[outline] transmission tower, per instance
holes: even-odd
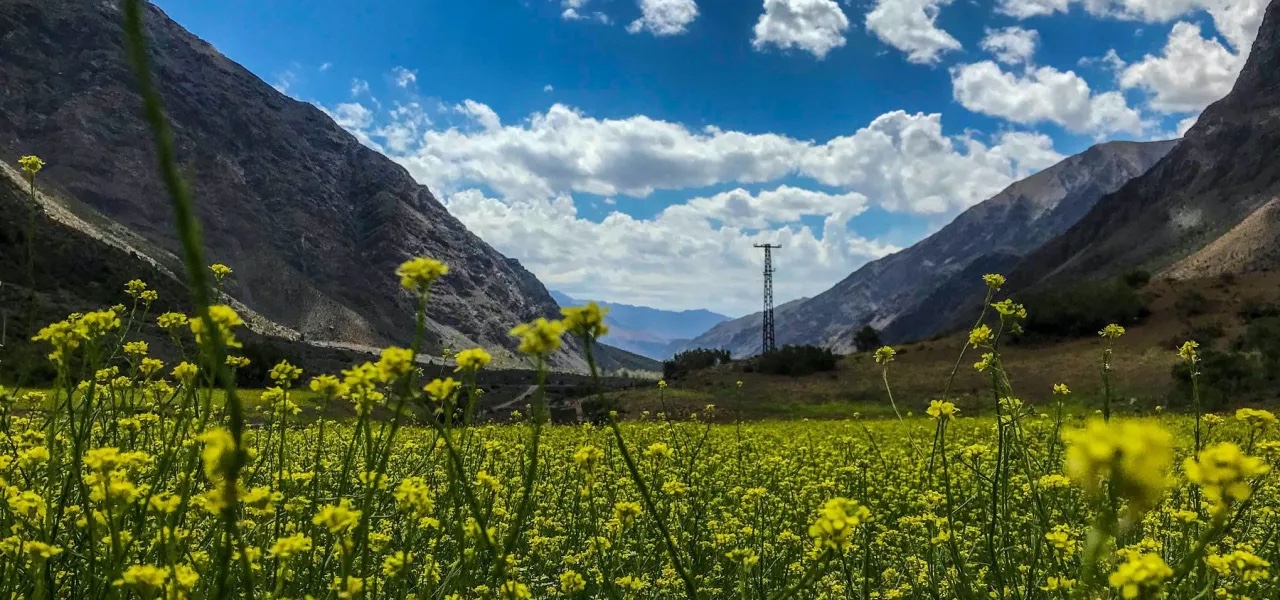
[[[754,247],[764,249],[764,274],[762,345],[762,355],[776,351],[773,290],[773,281],[772,250],[781,248],[781,245],[761,244],[755,244]]]

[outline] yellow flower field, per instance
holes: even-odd
[[[46,392],[5,391],[0,418],[0,553],[4,558],[0,592],[12,597],[530,598],[1276,598],[1280,589],[1270,567],[1278,559],[1280,481],[1271,468],[1280,456],[1273,414],[1246,408],[1232,416],[1163,416],[1156,420],[1065,416],[1066,385],[1040,391],[1057,400],[1033,409],[1015,397],[1000,361],[999,336],[1017,325],[1020,308],[998,303],[996,327],[983,324],[972,349],[983,353],[973,368],[992,373],[998,417],[966,418],[944,397],[900,407],[892,395],[892,348],[877,353],[893,410],[922,410],[928,418],[720,425],[652,418],[602,426],[545,426],[545,405],[514,425],[471,424],[475,373],[490,362],[481,348],[462,351],[451,376],[427,379],[415,365],[414,349],[387,348],[379,359],[334,375],[308,374],[285,362],[273,367],[254,426],[246,425],[235,390],[213,390],[213,373],[245,364],[234,354],[215,360],[217,347],[234,349],[239,317],[227,306],[211,306],[206,317],[147,313],[157,295],[135,280],[121,293],[130,304],[69,317],[37,334],[62,374],[58,386]],[[566,309],[564,321],[541,320],[514,329],[524,351],[537,358],[556,350],[564,333],[589,343],[607,331],[598,306]],[[194,336],[206,350],[177,365],[165,365],[130,336],[146,318],[160,323],[177,339]],[[297,400],[303,392],[325,403],[351,402],[359,416],[352,421],[303,420]],[[430,259],[416,259],[401,270],[405,286],[427,303],[432,282],[447,270]],[[1107,344],[1124,332],[1110,327],[1102,333],[1103,361],[1112,361]],[[409,407],[425,407],[438,418],[418,423]],[[392,410],[390,421],[369,416],[379,404]],[[1195,346],[1178,351],[1194,365]],[[215,264],[218,282],[232,270]]]

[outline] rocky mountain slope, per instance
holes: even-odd
[[[775,309],[778,344],[825,344],[843,352],[851,349],[854,331],[867,323],[885,331],[888,339],[925,337],[937,331],[938,324],[901,319],[931,299],[945,304],[952,290],[963,283],[950,280],[967,272],[972,267],[1007,266],[1075,224],[1099,199],[1150,168],[1176,144],[1176,140],[1149,143],[1115,142],[1098,145],[1014,184],[992,198],[970,208],[941,230],[907,249],[867,264],[822,294]],[[761,316],[756,314],[719,325],[693,341],[692,346],[729,348],[736,357],[759,352]]]
[[[452,271],[436,285],[429,309],[430,347],[487,346],[516,361],[509,329],[519,322],[559,313],[555,302],[534,275],[472,234],[400,166],[361,144],[316,107],[286,97],[178,25],[153,6],[147,4],[146,17],[157,83],[173,126],[178,158],[195,194],[210,259],[232,265],[237,272],[228,285],[230,294],[292,336],[365,345],[406,344],[413,332],[413,301],[400,289],[393,271],[406,258],[424,254],[447,262]],[[63,196],[96,211],[138,241],[137,250],[168,269],[180,268],[171,258],[178,248],[165,193],[155,168],[153,150],[123,46],[122,18],[116,3],[81,0],[0,0],[0,143],[0,160],[10,164],[21,154],[37,154],[49,163],[40,180]],[[552,360],[557,368],[578,369],[585,365],[580,350],[570,345]]]
[[[1183,277],[1224,270],[1241,271],[1275,267],[1279,265],[1274,204],[1280,191],[1280,32],[1280,0],[1271,1],[1247,61],[1230,94],[1207,108],[1179,145],[1149,171],[1102,200],[1074,226],[1023,261],[1010,276],[1012,283],[1023,288],[1076,278],[1113,275],[1136,267]]]
[[[615,347],[657,360],[667,360],[684,344],[719,323],[729,320],[727,316],[706,310],[670,311],[641,306],[603,302],[597,303],[607,309],[606,322],[611,330],[604,340]],[[561,306],[581,305],[587,301],[554,290],[550,293]]]

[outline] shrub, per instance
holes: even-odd
[[[1122,277],[1124,284],[1135,289],[1143,289],[1150,281],[1152,276],[1149,271],[1141,269],[1134,269],[1124,274]]]
[[[1198,386],[1202,407],[1207,410],[1219,410],[1247,396],[1253,395],[1266,386],[1262,367],[1254,354],[1231,351],[1219,351],[1203,347],[1200,352]],[[1171,369],[1175,382],[1175,404],[1184,405],[1189,404],[1192,393],[1192,383],[1189,364],[1180,362]]]
[[[1280,316],[1280,306],[1275,303],[1265,301],[1257,297],[1253,297],[1245,300],[1237,314],[1240,318],[1246,322],[1265,317],[1275,317]]]
[[[720,349],[709,349],[699,348],[678,353],[671,359],[663,362],[663,378],[668,379],[680,379],[692,372],[731,362],[731,356],[728,350]]]
[[[761,356],[756,361],[756,369],[762,373],[776,375],[802,376],[817,372],[834,371],[837,365],[838,359],[837,355],[829,349],[811,345],[789,345]]]
[[[1186,319],[1195,316],[1201,315],[1207,312],[1210,304],[1209,299],[1202,293],[1197,290],[1192,290],[1185,293],[1176,300],[1174,306],[1175,312],[1182,318]]]
[[[1024,335],[1031,337],[1068,337],[1093,336],[1103,327],[1111,323],[1129,326],[1139,323],[1150,315],[1149,300],[1145,294],[1118,280],[1078,282],[1048,290],[1028,294],[1022,301],[1028,311],[1028,317],[1024,325]]]
[[[877,349],[883,345],[881,340],[880,333],[874,328],[868,324],[859,329],[854,336],[854,343],[855,349],[859,352],[868,352]]]

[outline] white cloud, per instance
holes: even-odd
[[[416,72],[400,66],[398,66],[392,69],[392,75],[396,84],[397,85],[402,88],[407,88],[416,83]]]
[[[855,192],[832,194],[783,185],[773,190],[765,190],[753,195],[745,189],[738,188],[711,196],[691,199],[685,203],[669,207],[662,212],[663,217],[687,216],[717,221],[725,226],[746,229],[762,229],[776,223],[798,223],[802,216],[825,216],[838,213],[846,220],[865,211],[868,204],[867,197]]]
[[[639,6],[642,12],[641,18],[635,20],[626,28],[629,33],[638,33],[646,30],[656,36],[671,36],[685,33],[688,25],[696,19],[699,13],[695,0],[639,0]]]
[[[1179,138],[1184,136],[1190,128],[1194,126],[1198,120],[1199,115],[1195,115],[1184,119],[1179,122],[1176,128],[1176,134]]]
[[[952,0],[877,0],[876,5],[866,16],[866,28],[887,44],[906,53],[911,63],[928,64],[937,62],[943,52],[962,49],[960,42],[937,26],[936,21],[940,7],[950,4]]]
[[[554,91],[554,87],[550,84],[546,84],[543,88],[543,91],[549,93]]]
[[[351,88],[350,92],[352,97],[357,97],[363,94],[370,94],[370,87],[367,81],[358,78],[352,80]]]
[[[325,72],[327,71],[333,66],[331,62],[325,62],[320,65],[319,70],[321,72]]]
[[[537,274],[549,288],[571,289],[584,296],[674,309],[711,308],[739,315],[758,309],[760,257],[751,244],[769,242],[784,246],[774,254],[779,271],[774,284],[780,300],[818,292],[869,260],[897,250],[893,246],[872,241],[848,232],[846,215],[827,216],[820,231],[794,223],[766,230],[749,231],[729,226],[718,227],[682,205],[673,206],[652,219],[638,219],[615,211],[597,222],[580,216],[573,200],[566,196],[532,200],[501,200],[488,197],[476,190],[465,190],[447,197],[447,208],[478,235]],[[672,285],[676,280],[697,285]]]
[[[989,141],[944,135],[940,116],[891,111],[852,133],[820,143],[775,134],[728,131],[712,127],[696,129],[639,115],[623,119],[598,119],[558,103],[523,120],[504,123],[489,106],[469,100],[446,109],[449,114],[466,116],[467,124],[442,130],[414,117],[424,112],[397,108],[356,133],[406,167],[413,176],[430,187],[473,230],[508,255],[518,258],[551,287],[572,287],[602,299],[624,299],[666,307],[691,307],[707,303],[706,289],[724,290],[713,299],[723,310],[748,310],[756,302],[752,241],[781,241],[796,258],[779,298],[817,293],[861,264],[891,248],[854,232],[850,220],[870,206],[942,218],[993,195],[1005,186],[1061,159],[1047,136],[1022,132],[1005,133]],[[730,187],[667,207],[649,220],[619,213],[591,220],[578,213],[578,207],[610,205],[615,196],[645,197],[656,190],[692,190],[711,186]],[[697,287],[672,285],[677,272],[680,281],[700,281]],[[583,198],[575,205],[574,194],[599,195],[603,202]],[[823,222],[821,229],[804,227],[815,216]],[[362,122],[350,108],[343,122]],[[804,182],[815,182],[832,189],[806,189]]]
[[[1011,26],[1000,29],[988,29],[984,38],[980,44],[982,49],[994,55],[998,61],[1008,64],[1015,64],[1030,63],[1035,53],[1039,39],[1039,33],[1034,30],[1030,30],[1015,26]]]
[[[824,58],[831,50],[846,45],[845,34],[849,27],[849,21],[839,5],[832,0],[764,0],[763,12],[753,29],[753,47],[760,51],[771,45],[783,49],[796,48],[809,52],[819,59]]]
[[[1209,104],[1225,96],[1231,89],[1244,63],[1244,54],[1234,54],[1215,39],[1205,39],[1198,25],[1180,21],[1174,27],[1160,56],[1147,55],[1143,59],[1124,68],[1119,77],[1120,85],[1126,89],[1138,88],[1150,93],[1149,104],[1155,110],[1174,113],[1199,111]]]
[[[498,130],[501,126],[500,119],[496,113],[487,105],[468,99],[464,103],[456,106],[455,110],[472,118],[486,130]]]
[[[605,24],[611,24],[611,19],[601,11],[585,12],[583,10],[591,0],[560,0],[561,7],[563,8],[561,15],[562,19],[569,20],[593,20]]]
[[[1072,71],[1061,72],[1051,67],[1030,68],[1022,75],[1003,71],[994,61],[960,65],[952,70],[953,97],[968,110],[1002,118],[1021,124],[1052,122],[1075,132],[1101,134],[1121,132],[1141,133],[1146,127],[1138,111],[1128,106],[1124,97],[1120,92],[1093,93],[1086,81]]]
[[[1227,40],[1237,53],[1247,53],[1256,35],[1269,0],[998,0],[997,12],[1020,18],[1048,15],[1058,12],[1068,12],[1072,3],[1082,5],[1086,12],[1094,16],[1151,23],[1165,23],[1198,11],[1207,11],[1213,19],[1216,28]]]

